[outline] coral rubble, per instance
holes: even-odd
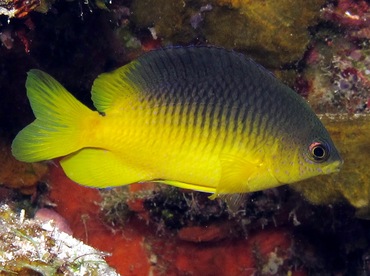
[[[26,219],[22,211],[20,215],[16,215],[7,205],[1,205],[0,210],[0,275],[9,275],[13,274],[26,275],[110,275],[118,275],[115,270],[109,267],[104,260],[106,254],[86,245],[67,234],[58,230],[51,221],[42,223],[36,220]]]

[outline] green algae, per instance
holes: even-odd
[[[370,152],[370,114],[365,115],[351,116],[348,115],[326,116],[322,118],[324,124],[330,133],[333,140],[339,150],[341,155],[344,160],[344,165],[340,172],[335,174],[317,177],[292,185],[293,188],[299,191],[309,200],[315,204],[328,204],[340,201],[346,200],[352,205],[360,210],[365,210],[369,208],[370,204],[370,172],[369,168]]]

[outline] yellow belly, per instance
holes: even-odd
[[[218,133],[210,133],[206,130],[197,128],[190,130],[185,128],[184,125],[170,125],[163,120],[149,121],[143,116],[138,116],[133,112],[127,112],[116,116],[106,116],[105,119],[104,133],[102,133],[102,143],[101,147],[108,149],[118,156],[123,164],[136,167],[146,175],[146,180],[171,180],[190,184],[194,184],[200,188],[197,190],[210,191],[209,188],[216,189],[220,181],[221,170],[220,159],[220,154],[226,151],[230,152],[236,150],[217,142],[224,140],[225,135]]]

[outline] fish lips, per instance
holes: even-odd
[[[341,159],[332,162],[326,166],[322,169],[324,174],[336,173],[340,171],[342,167],[344,162],[343,159],[339,158]]]

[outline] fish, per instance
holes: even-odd
[[[211,193],[213,198],[224,195],[243,194],[288,184],[319,175],[340,171],[343,161],[328,132],[305,100],[294,91],[275,78],[273,74],[251,59],[238,52],[210,46],[193,46],[164,48],[148,52],[116,70],[98,75],[92,86],[92,100],[96,110],[92,110],[80,102],[58,82],[45,72],[35,69],[29,70],[26,82],[27,95],[36,119],[19,132],[12,143],[12,152],[16,159],[26,162],[37,162],[61,157],[60,164],[67,176],[75,182],[89,187],[104,188],[151,181],[202,192]]]

